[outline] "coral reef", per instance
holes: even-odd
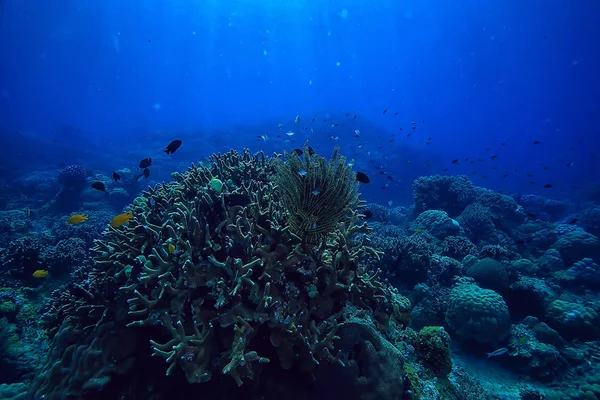
[[[83,279],[57,294],[45,320],[54,339],[49,363],[31,388],[31,395],[52,397],[58,392],[76,395],[96,390],[109,392],[125,388],[129,383],[114,377],[136,371],[130,352],[144,352],[165,361],[167,375],[184,376],[188,383],[222,381],[217,375],[226,375],[239,386],[248,380],[269,381],[278,370],[300,374],[314,371],[320,364],[343,363],[347,357],[335,344],[352,314],[349,307],[369,311],[378,332],[385,333],[401,322],[409,303],[378,278],[379,272],[369,270],[365,257],[379,258],[379,254],[368,245],[368,229],[356,209],[360,205],[353,176],[336,151],[329,163],[317,155],[309,155],[301,165],[299,159],[288,156],[285,161],[268,158],[261,154],[231,152],[212,156],[210,167],[192,166],[186,173],[175,175],[175,182],[149,189],[130,209],[134,216],[129,225],[116,228],[110,227],[94,248],[96,264]],[[107,357],[123,337],[132,342],[115,357]],[[291,178],[299,167],[307,170],[306,181]],[[56,367],[53,361],[61,357],[71,367],[67,369]],[[319,217],[316,229],[308,216],[312,213]],[[319,189],[322,200],[314,200],[311,190]],[[327,179],[310,178],[311,171],[317,171]],[[139,341],[146,337],[150,346]],[[223,184],[212,185],[216,178]]]

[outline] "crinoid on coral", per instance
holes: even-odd
[[[330,234],[337,228],[337,224],[341,221],[353,210],[359,207],[359,200],[358,185],[351,167],[347,165],[345,157],[339,155],[339,148],[335,149],[329,162],[325,159],[313,153],[305,146],[302,157],[295,153],[285,153],[285,161],[278,159],[275,163],[276,170],[275,183],[283,204],[289,212],[287,222],[292,233],[308,243],[317,243]]]
[[[96,265],[83,282],[76,283],[55,300],[49,312],[48,327],[56,334],[52,353],[55,357],[64,352],[62,364],[50,359],[45,372],[32,385],[32,394],[49,396],[51,391],[65,391],[79,395],[85,390],[108,390],[115,374],[142,374],[123,350],[118,361],[103,361],[102,354],[113,354],[101,344],[115,342],[97,340],[100,335],[133,332],[145,342],[136,345],[143,352],[165,360],[166,374],[184,375],[189,383],[208,382],[224,385],[235,381],[239,386],[249,379],[276,382],[282,371],[291,370],[295,374],[312,372],[322,363],[342,363],[347,357],[335,348],[338,328],[354,315],[352,310],[362,310],[381,332],[391,328],[410,304],[379,278],[379,271],[369,271],[361,260],[364,256],[379,257],[379,253],[368,246],[368,228],[357,211],[358,197],[353,175],[336,151],[329,163],[315,154],[304,160],[288,156],[285,162],[266,157],[262,152],[252,156],[247,150],[241,154],[234,151],[212,156],[210,167],[193,166],[184,174],[174,174],[175,181],[149,189],[129,207],[134,216],[128,225],[107,228],[105,239],[95,243]],[[67,330],[84,332],[77,355],[61,349]],[[324,228],[307,232],[305,222],[288,215],[299,212],[316,213]],[[110,362],[110,367],[87,369],[78,367],[87,350],[100,366]],[[119,391],[118,385],[140,385],[141,379],[118,379],[110,389],[112,394]],[[307,183],[296,177],[299,167],[308,170]],[[300,205],[291,200],[296,193],[300,198]],[[220,374],[229,375],[233,380],[221,380]],[[310,193],[319,189],[321,198]]]

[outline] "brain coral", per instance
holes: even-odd
[[[294,374],[309,373],[322,363],[341,362],[335,347],[338,328],[349,314],[345,307],[368,311],[382,330],[402,312],[396,291],[379,280],[379,271],[369,271],[360,259],[380,256],[367,243],[368,228],[356,210],[354,179],[345,172],[335,175],[344,182],[318,181],[321,196],[318,210],[312,210],[312,203],[301,204],[302,214],[292,217],[281,194],[306,189],[303,183],[279,180],[275,174],[285,168],[278,162],[261,154],[231,152],[211,156],[211,166],[192,166],[186,173],[173,175],[176,181],[150,189],[130,207],[134,216],[128,225],[107,228],[105,239],[95,244],[96,265],[83,282],[78,282],[56,299],[46,321],[57,338],[66,330],[80,331],[85,328],[87,340],[110,332],[134,332],[145,341],[134,345],[139,349],[136,362],[144,364],[144,355],[151,355],[164,361],[166,375],[177,374],[191,383],[212,382],[241,385],[246,379],[266,379],[290,369]],[[36,397],[49,391],[69,390],[80,397],[86,382],[85,377],[71,378],[76,374],[86,374],[74,364],[71,368],[54,368],[54,361],[49,360],[47,379],[42,376],[33,386]],[[112,365],[104,376],[89,376],[93,381],[111,385],[111,371],[117,369],[123,374],[147,367],[128,364],[127,369]],[[320,164],[318,168],[346,168],[337,158],[326,164],[318,155],[311,155],[303,162]],[[295,224],[308,211],[320,212],[324,225]],[[296,184],[302,187],[279,191],[278,184]],[[120,379],[118,384],[133,384],[137,379]],[[96,339],[95,353],[106,351]],[[209,183],[216,179],[222,182],[218,190]],[[344,189],[345,196],[336,196],[341,185]],[[224,380],[220,374],[234,378]],[[52,354],[61,354],[55,347]]]
[[[502,296],[491,290],[481,288],[475,284],[467,283],[462,283],[451,289],[446,312],[446,321],[461,340],[474,340],[483,343],[488,343],[501,340],[507,336],[510,327],[509,310]]]

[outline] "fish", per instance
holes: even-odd
[[[396,112],[395,111],[394,116],[397,116],[398,114],[398,112]]]
[[[96,182],[95,182],[91,185],[92,187],[93,188],[100,191],[105,192],[106,190],[105,186],[103,182],[98,181]]]
[[[175,153],[177,149],[181,146],[182,142],[182,140],[174,140],[168,144],[164,151],[167,155]]]
[[[553,187],[553,185],[551,184],[545,184],[543,187],[548,189]]]
[[[116,172],[114,172],[113,171],[112,176],[115,181],[115,182],[120,180],[121,179],[120,175]]]
[[[88,220],[88,216],[83,214],[76,214],[71,216],[67,219],[67,223],[74,225],[80,224]]]
[[[574,163],[572,162],[568,162],[570,163],[565,164],[565,166],[570,167],[574,166]]]
[[[486,356],[488,359],[492,357],[501,356],[508,353],[508,349],[506,348],[500,348],[490,353],[486,353]]]
[[[292,154],[297,154],[295,155],[302,156],[303,154],[303,150],[298,148],[291,151]]]
[[[301,122],[301,118],[298,114],[295,118],[295,124],[299,124]]]
[[[315,153],[314,149],[310,146],[308,146],[308,152],[310,156],[313,156]]]
[[[499,156],[495,155],[493,155],[490,157],[492,160],[497,158]]]
[[[290,137],[294,135],[295,133],[292,131],[288,131],[290,132],[286,132],[286,135]]]
[[[574,218],[572,219],[567,223],[570,225],[576,225],[578,221],[578,218]]]
[[[143,177],[144,175],[145,179],[149,179],[148,178],[150,175],[150,170],[148,168],[144,168],[143,173]]]
[[[44,278],[49,274],[48,270],[37,270],[33,272],[32,276],[37,279]]]
[[[147,227],[143,225],[138,225],[135,229],[134,227],[133,233],[137,235],[142,235],[146,234],[147,230]]]
[[[168,246],[168,250],[169,254],[173,254],[174,253],[176,248],[174,247],[176,246],[171,243],[169,243]]]
[[[366,174],[361,172],[357,172],[356,175],[356,180],[361,183],[366,184],[370,183],[370,179],[369,178]]]
[[[383,114],[386,114],[388,110],[386,109],[384,109],[383,112]]]
[[[455,159],[450,163],[454,164],[458,164],[460,160],[459,159]]]
[[[133,214],[130,212],[126,212],[120,214],[116,216],[111,220],[110,225],[111,227],[116,228],[121,226],[127,223],[133,218]]]
[[[535,145],[537,145],[541,144],[541,142],[537,140],[533,141],[534,146]]]
[[[298,174],[301,176],[305,176],[309,173],[306,170],[302,169],[298,171]]]
[[[316,196],[317,195],[321,194],[319,193],[321,192],[317,189],[316,189],[311,192],[311,193]]]
[[[360,131],[359,129],[355,129],[354,134],[354,136],[358,138],[359,136],[360,138]]]
[[[152,165],[152,158],[148,157],[141,160],[139,164],[139,168],[142,169],[146,168]]]

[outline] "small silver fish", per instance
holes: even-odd
[[[314,222],[312,226],[312,229],[316,229],[317,227],[317,222]]]
[[[301,176],[306,176],[308,172],[306,170],[302,169],[298,171],[298,174]]]
[[[320,191],[316,189],[312,191],[312,194],[315,195],[315,196],[320,194]]]
[[[490,353],[486,353],[487,358],[489,358],[503,355],[508,353],[508,349],[506,348],[500,348]]]

